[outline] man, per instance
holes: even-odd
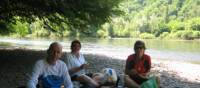
[[[32,75],[30,79],[27,84],[28,88],[36,88],[37,83],[38,85],[38,80],[42,80],[41,81],[43,88],[60,88],[62,84],[66,88],[73,88],[73,87],[70,76],[69,77],[68,69],[66,65],[63,61],[59,60],[61,58],[62,54],[62,46],[58,43],[57,42],[53,42],[49,47],[49,49],[47,51],[47,58],[45,59],[38,60],[35,65],[33,70]]]

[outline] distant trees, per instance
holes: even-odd
[[[48,37],[48,36],[63,37],[75,36],[84,37],[103,37],[101,38],[113,37],[146,38],[177,39],[200,39],[200,0],[21,0],[17,1],[13,0],[2,0],[0,4],[0,33],[3,34],[11,32],[18,35],[25,36],[29,34],[33,36]],[[8,30],[1,30],[6,28]],[[19,32],[23,30],[25,32]],[[25,26],[18,26],[23,25]]]
[[[196,9],[200,7],[200,1],[198,0],[130,0],[126,0],[120,6],[123,11],[125,11],[125,15],[120,17],[115,18],[114,17],[112,22],[108,24],[112,25],[111,28],[113,33],[109,33],[109,34],[113,34],[114,32],[115,36],[111,35],[109,36],[118,37],[125,37],[146,38],[161,38],[174,39],[172,38],[179,39],[200,39],[200,35],[199,37],[200,31],[200,10]],[[116,19],[120,19],[117,22]]]

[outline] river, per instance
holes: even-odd
[[[155,39],[157,40],[144,40],[147,48],[145,52],[150,55],[153,59],[165,60],[169,60],[182,61],[195,63],[200,64],[200,41],[198,40],[159,40]],[[81,52],[85,53],[89,53],[105,55],[115,58],[122,59],[126,59],[128,55],[134,52],[133,49],[134,42],[139,39],[122,38],[108,39],[87,38],[81,38],[83,39],[79,39],[82,43],[82,47]],[[49,39],[45,38],[29,39],[21,38],[23,39],[15,38],[17,39],[11,38],[0,38],[0,48],[8,48],[10,49],[17,48],[32,49],[43,50],[47,49],[50,43],[54,41],[56,41],[60,42],[63,46],[65,51],[69,52],[70,50],[70,44],[73,39]]]

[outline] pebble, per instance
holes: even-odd
[[[44,57],[45,53],[44,51],[24,50],[18,50],[20,51],[14,50],[0,50],[0,76],[0,80],[1,88],[14,88],[18,87],[22,85],[26,85],[29,76],[35,61],[39,59]],[[160,74],[160,80],[161,84],[160,84],[162,88],[200,88],[200,66],[198,65],[194,65],[178,63],[174,62],[175,63],[164,61],[165,62],[160,61],[152,64],[152,71]],[[94,73],[95,72],[100,72],[103,68],[107,67],[112,68],[116,70],[118,74],[123,74],[124,72],[125,67],[125,62],[126,61],[113,58],[107,57],[109,56],[90,54],[85,54],[86,61],[90,64],[90,67],[85,71]],[[191,71],[191,74],[188,70],[191,66],[196,71]],[[182,68],[181,69],[182,65],[186,66],[187,68],[186,69]]]

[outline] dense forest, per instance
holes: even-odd
[[[78,26],[70,24],[66,22],[60,22],[56,24],[43,18],[43,19],[36,17],[34,21],[29,22],[21,20],[21,17],[19,16],[14,17],[15,22],[8,22],[0,21],[0,33],[2,36],[21,37],[86,37],[109,38],[138,38],[151,39],[155,38],[166,39],[200,39],[200,0],[120,0],[117,1],[119,2],[114,5],[116,6],[106,8],[99,10],[95,12],[95,16],[102,16],[103,19],[105,16],[110,15],[104,20],[92,20],[92,22],[84,21],[78,21],[74,20],[74,23],[78,23]],[[90,4],[85,4],[84,8],[93,8],[95,7],[89,7]],[[116,10],[115,14],[108,14],[109,11],[113,11]],[[86,13],[81,14],[80,12],[79,17],[83,16]],[[113,10],[109,10],[106,12],[108,8],[110,8]],[[114,4],[115,3],[112,2],[108,4]],[[57,16],[62,18],[62,15]],[[76,17],[72,18],[76,20]],[[83,24],[85,26],[79,26]],[[48,25],[45,23],[48,22]],[[83,7],[79,7],[79,8],[83,8]]]
[[[107,25],[110,29],[112,31],[110,35],[108,36],[117,37],[130,37],[151,38],[160,38],[165,39],[163,38],[170,39],[174,38],[177,39],[193,39],[200,38],[200,10],[197,8],[200,8],[200,0],[127,0],[123,3],[122,3],[121,7],[126,14],[123,16],[115,18],[113,18],[113,21]]]

